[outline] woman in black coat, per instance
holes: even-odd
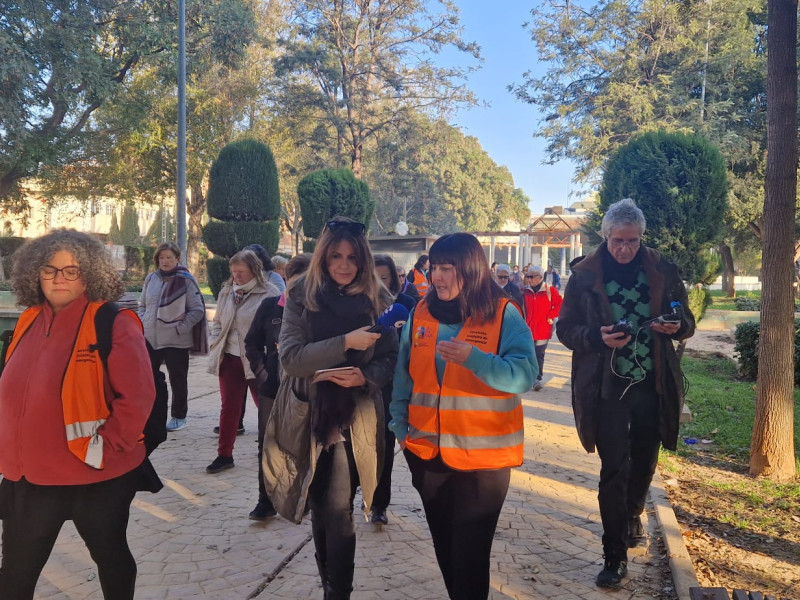
[[[245,340],[245,353],[258,384],[258,455],[259,459],[258,482],[259,493],[257,506],[249,514],[249,519],[262,521],[277,514],[265,489],[261,457],[263,448],[266,423],[279,387],[279,367],[278,344],[285,301],[285,293],[278,297],[266,298],[259,306]],[[293,257],[284,268],[288,282],[307,270],[311,260],[311,254],[304,253]]]

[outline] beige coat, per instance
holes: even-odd
[[[244,298],[237,308],[234,303],[230,292],[231,288],[230,284],[225,284],[219,293],[217,306],[215,315],[209,327],[209,359],[207,372],[219,376],[219,370],[228,335],[234,328],[238,334],[239,354],[243,364],[246,379],[254,379],[255,376],[250,368],[245,351],[245,339],[256,312],[264,298],[281,295],[276,286],[270,283],[263,285],[257,284]]]
[[[286,519],[299,523],[304,514],[309,486],[313,478],[317,461],[323,448],[311,431],[311,407],[316,400],[316,386],[310,383],[315,371],[340,364],[345,360],[344,335],[316,342],[311,341],[308,313],[302,303],[304,295],[302,283],[298,282],[289,293],[284,311],[279,347],[282,369],[281,384],[267,424],[262,461],[267,492],[277,511]],[[370,512],[374,493],[382,468],[384,421],[381,389],[392,377],[398,351],[398,337],[393,333],[381,337],[373,348],[372,358],[362,369],[367,383],[356,395],[356,408],[353,423],[350,428],[353,451],[366,510]]]

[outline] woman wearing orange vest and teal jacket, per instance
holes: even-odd
[[[450,599],[487,599],[489,590],[489,569],[492,540],[509,485],[511,467],[522,465],[524,432],[520,394],[530,389],[538,373],[531,333],[519,311],[492,280],[488,262],[478,240],[470,234],[458,233],[440,237],[430,249],[432,291],[418,304],[402,332],[390,409],[392,420],[389,426],[400,441],[412,474],[412,483],[421,496],[434,544],[437,559]]]
[[[113,323],[107,369],[96,348],[97,336],[94,317],[102,304],[118,299],[125,290],[104,246],[96,238],[71,230],[59,230],[27,243],[15,255],[12,283],[19,304],[29,306],[17,323],[0,382],[0,516],[3,521],[0,573],[0,598],[7,600],[29,600],[64,522],[71,519],[98,567],[100,585],[105,599],[126,600],[134,598],[136,563],[128,547],[126,535],[130,506],[137,489],[141,489],[145,448],[141,437],[155,398],[153,376],[141,324],[132,311],[121,311]]]

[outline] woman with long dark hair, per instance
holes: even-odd
[[[391,501],[391,478],[394,460],[394,454],[396,438],[393,432],[388,428],[389,417],[389,408],[392,392],[392,382],[391,380],[383,387],[382,394],[384,409],[385,431],[384,460],[382,473],[375,493],[371,517],[371,522],[380,525],[388,525],[388,518],[386,511]],[[394,297],[395,303],[401,304],[411,312],[417,302],[411,297],[401,292],[400,280],[394,260],[387,254],[376,254],[374,257],[376,273],[379,279]]]
[[[488,261],[477,239],[470,234],[460,233],[441,236],[430,249],[430,293],[418,304],[402,331],[392,397],[390,427],[400,441],[412,474],[412,484],[421,496],[439,565],[450,599],[487,599],[489,591],[489,569],[492,540],[509,485],[511,467],[519,466],[523,459],[524,426],[520,394],[530,390],[538,372],[531,333],[517,307],[504,294],[491,277]]]
[[[327,600],[348,599],[352,590],[356,539],[353,518],[353,500],[359,482],[367,512],[371,510],[383,452],[383,407],[380,389],[390,380],[397,354],[397,337],[368,331],[393,298],[376,277],[373,258],[366,239],[364,225],[342,216],[329,220],[320,236],[308,271],[289,285],[279,343],[283,376],[267,426],[262,458],[268,494],[280,515],[299,523],[309,502],[316,558]],[[318,372],[342,367],[339,371]]]

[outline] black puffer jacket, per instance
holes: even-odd
[[[582,259],[573,260],[572,272],[567,285],[557,327],[558,339],[573,352],[572,365],[572,401],[577,430],[583,446],[589,453],[595,450],[596,429],[595,413],[605,378],[613,377],[610,368],[612,349],[606,346],[599,335],[599,327],[614,324],[611,308],[603,283],[602,253],[607,251],[604,243],[596,251]],[[655,367],[655,385],[659,400],[660,421],[659,426],[661,441],[664,447],[671,450],[676,449],[680,416],[684,398],[683,378],[672,340],[661,334],[654,334],[653,356]],[[696,323],[689,309],[686,290],[675,265],[662,258],[658,251],[642,246],[642,265],[649,285],[651,313],[653,317],[670,312],[670,303],[675,300],[682,304],[684,314],[680,329],[671,339],[680,340],[693,336]]]

